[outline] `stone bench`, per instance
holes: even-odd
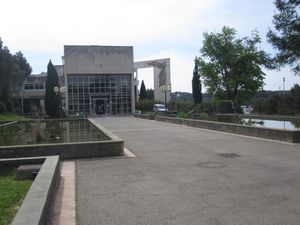
[[[17,168],[16,173],[16,179],[18,180],[35,179],[35,178],[37,174],[40,170],[42,166],[42,164],[35,164],[31,165],[21,165]]]

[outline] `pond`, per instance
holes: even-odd
[[[218,122],[234,123],[253,126],[259,127],[272,128],[278,129],[295,130],[300,130],[300,121],[287,121],[273,120],[259,119],[255,119],[237,118],[239,119],[231,118],[218,118]]]
[[[284,121],[274,120],[270,120],[250,119],[244,119],[245,123],[246,124],[250,124],[257,127],[263,127],[279,129],[296,130],[300,130],[300,121]]]
[[[103,141],[108,140],[104,134],[95,127],[88,121],[75,121],[53,122],[40,122],[38,121],[33,123],[21,122],[10,126],[4,127],[0,125],[0,146],[28,145],[37,144],[46,144],[65,143],[80,142]]]

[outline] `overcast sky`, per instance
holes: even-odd
[[[8,47],[13,55],[17,50],[22,52],[32,67],[34,75],[45,71],[50,58],[55,65],[61,65],[61,58],[64,45],[95,45],[134,46],[134,61],[138,61],[165,58],[171,58],[171,79],[172,91],[192,92],[191,83],[193,72],[195,56],[200,56],[199,50],[202,46],[203,32],[219,32],[224,25],[236,29],[238,37],[251,36],[251,32],[257,28],[263,41],[260,47],[269,53],[273,52],[272,46],[266,43],[266,34],[269,28],[273,29],[272,19],[275,11],[274,0],[253,0],[249,1],[235,0],[94,0],[79,1],[75,0],[54,0],[50,1],[38,0],[1,0],[0,35],[4,45]],[[279,72],[264,70],[267,75],[265,81],[265,90],[274,90],[283,89],[283,79],[285,76],[285,90],[289,90],[295,83],[299,84],[300,78],[293,75],[288,66]],[[141,69],[139,73],[139,79],[144,81],[147,89],[153,87],[153,77],[151,69]]]

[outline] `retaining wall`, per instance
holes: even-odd
[[[267,128],[258,127],[243,125],[234,124],[218,122],[214,122],[198,120],[186,119],[167,117],[160,116],[156,116],[155,119],[157,121],[170,123],[187,126],[218,131],[223,132],[231,133],[248,136],[252,136],[262,138],[275,140],[294,143],[300,143],[300,131],[298,130],[295,131],[291,130],[286,130]]]
[[[39,162],[44,161],[42,166],[37,176],[31,186],[21,206],[12,223],[12,225],[22,225],[26,224],[35,225],[46,225],[51,224],[53,211],[56,197],[59,185],[60,177],[60,163],[59,156],[50,156],[48,157],[31,158],[25,159],[26,158],[18,159],[0,160],[0,166],[16,166],[24,164],[41,163]]]

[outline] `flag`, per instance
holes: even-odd
[[[90,100],[89,105],[92,105],[94,103],[91,101]]]

